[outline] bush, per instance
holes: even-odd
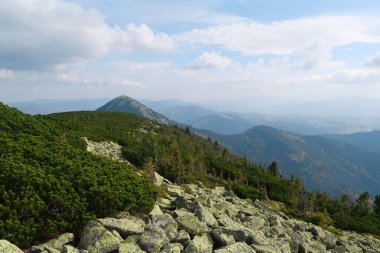
[[[23,134],[9,135],[3,132],[0,135],[0,183],[0,238],[6,239],[21,247],[27,247],[36,242],[45,240],[62,232],[77,230],[83,226],[87,220],[96,216],[106,216],[118,211],[126,209],[133,212],[148,212],[152,209],[156,196],[155,188],[145,180],[137,176],[126,166],[94,156],[78,149],[73,149],[70,145],[60,142],[52,142],[42,137]]]

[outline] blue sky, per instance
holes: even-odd
[[[152,1],[92,0],[5,0],[0,5],[0,100],[7,103],[42,98],[64,99],[114,97],[123,94],[138,98],[154,100],[175,99],[197,102],[216,102],[269,98],[286,103],[323,101],[345,97],[380,98],[380,1],[370,0],[240,0],[180,1],[158,0]]]

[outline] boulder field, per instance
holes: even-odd
[[[295,253],[320,252],[341,253],[345,252],[360,253],[380,252],[380,240],[368,235],[363,235],[353,232],[343,231],[343,235],[338,236],[318,226],[303,221],[292,219],[263,201],[255,201],[240,199],[233,192],[221,187],[210,189],[204,187],[201,183],[193,184],[176,185],[164,180],[156,174],[156,183],[166,192],[167,196],[158,198],[154,207],[149,215],[139,215],[133,216],[125,212],[120,213],[114,217],[103,218],[89,221],[83,230],[81,238],[74,238],[73,234],[67,233],[60,236],[43,244],[32,247],[25,252],[32,253],[141,253],[214,253]],[[5,240],[0,240],[0,253],[19,253],[24,252]]]

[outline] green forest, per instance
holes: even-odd
[[[106,112],[80,112],[62,113],[43,116],[29,116],[0,103],[0,237],[8,240],[23,248],[37,242],[45,240],[65,231],[78,231],[88,219],[106,216],[125,209],[131,212],[150,212],[157,194],[157,189],[149,182],[151,171],[155,170],[170,180],[177,183],[201,181],[207,186],[223,185],[232,190],[240,197],[253,199],[269,199],[285,203],[283,210],[289,215],[306,220],[325,227],[336,233],[341,229],[348,229],[380,236],[380,196],[374,196],[374,205],[371,201],[372,197],[367,193],[362,193],[358,199],[345,195],[332,200],[326,193],[306,191],[303,186],[301,179],[292,177],[288,179],[282,177],[275,162],[268,167],[257,165],[233,154],[218,143],[193,133],[189,128],[173,125],[160,124],[128,113]],[[82,136],[94,141],[111,140],[123,146],[123,155],[135,166],[127,166],[87,153]],[[135,175],[135,170],[143,170],[148,178],[144,179]]]

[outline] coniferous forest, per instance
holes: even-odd
[[[301,178],[284,178],[279,174],[277,165],[274,161],[269,167],[265,167],[251,163],[247,159],[234,155],[218,143],[193,133],[189,128],[173,125],[160,124],[128,113],[106,112],[80,112],[62,113],[43,116],[30,116],[1,104],[0,109],[0,236],[22,247],[45,240],[65,231],[78,231],[88,219],[110,215],[123,210],[146,213],[150,211],[157,195],[157,189],[149,182],[152,171],[156,171],[171,181],[179,183],[201,181],[207,186],[222,185],[232,190],[240,197],[253,199],[267,199],[281,202],[283,211],[292,216],[313,222],[339,234],[339,229],[348,229],[380,236],[380,196],[371,196],[365,192],[357,198],[345,195],[333,199],[323,192],[311,192],[303,187]],[[121,164],[88,153],[82,136],[94,141],[113,141],[122,146],[123,155],[132,165]],[[143,170],[146,179],[135,175],[137,170]]]

